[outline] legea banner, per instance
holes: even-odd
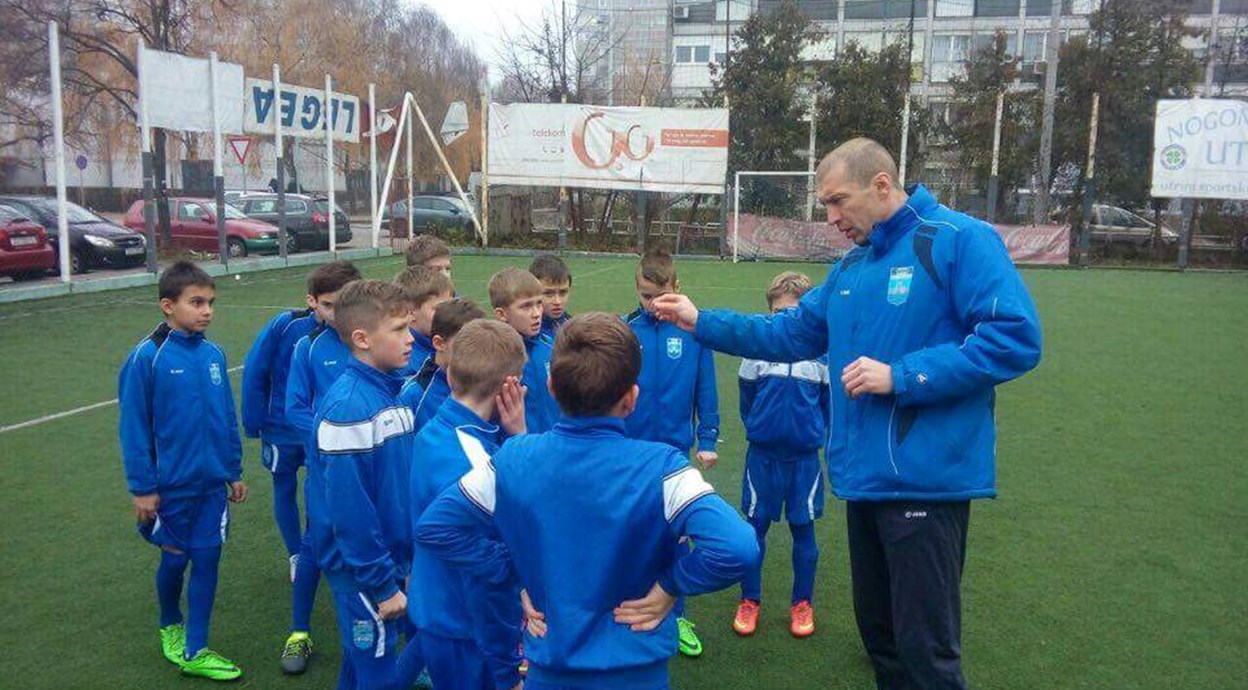
[[[488,155],[490,184],[509,185],[563,186],[621,190],[640,190],[674,193],[723,193],[727,162],[729,110],[631,107],[607,107],[572,104],[490,104]]]
[[[147,109],[148,120],[150,127],[189,131],[209,132],[213,131],[210,67],[210,61],[167,52],[145,49],[139,55],[140,92]],[[241,65],[218,61],[217,78],[218,120],[223,134],[238,134],[243,132],[243,93],[244,73]]]
[[[280,103],[275,103],[272,81],[248,78],[246,82],[246,96],[245,125],[247,133],[272,134],[274,130],[273,118],[280,114],[284,136],[324,138],[325,120],[327,113],[332,124],[335,140],[357,143],[360,139],[361,119],[359,100],[356,96],[332,92],[329,107],[325,108],[324,89],[319,90],[283,84]]]
[[[1248,199],[1248,102],[1230,99],[1186,99],[1182,100],[1159,100],[1156,111],[1152,167],[1152,196],[1166,198]]]

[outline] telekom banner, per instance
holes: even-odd
[[[732,221],[729,217],[729,243],[735,243],[738,257],[747,260],[758,258],[791,258],[805,260],[830,262],[838,259],[852,248],[852,243],[841,233],[823,222],[814,222],[741,214],[739,231],[733,233]],[[1001,236],[1013,261],[1017,264],[1063,265],[1069,263],[1070,230],[1068,226],[1049,225],[1011,226],[999,225],[995,228]]]
[[[489,117],[488,168],[490,185],[562,186],[620,190],[638,190],[675,193],[723,194],[727,163],[729,114],[727,109],[689,109],[633,107],[605,107],[574,104],[490,104]]]

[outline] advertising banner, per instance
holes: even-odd
[[[280,112],[283,135],[310,138],[324,138],[325,123],[324,89],[315,89],[290,85],[282,83],[281,105],[274,104],[274,89],[271,81],[248,78],[246,82],[245,126],[248,133],[273,134],[273,118]],[[329,109],[335,140],[359,143],[362,120],[359,99],[352,95],[333,92]]]
[[[1176,198],[1248,199],[1248,102],[1230,99],[1158,100],[1155,119],[1151,193],[1153,197]]]

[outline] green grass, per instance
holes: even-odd
[[[999,390],[999,500],[974,504],[964,587],[964,662],[971,685],[984,688],[1241,688],[1248,671],[1245,594],[1248,590],[1248,475],[1243,464],[1248,452],[1248,275],[1026,271],[1046,329],[1045,358],[1037,372]],[[205,684],[180,678],[158,655],[152,578],[157,554],[134,535],[116,444],[115,405],[0,435],[0,612],[0,646],[7,661],[3,688],[160,688]],[[695,598],[689,605],[707,649],[702,659],[672,661],[675,688],[871,689],[871,673],[853,624],[841,504],[833,502],[818,529],[822,554],[817,590],[818,634],[796,642],[787,633],[788,530],[773,529],[765,574],[765,602],[758,636],[742,641],[729,631],[736,591]],[[112,398],[117,368],[131,347],[159,320],[151,288],[0,306],[0,376],[5,393],[0,426]],[[253,495],[235,511],[212,628],[212,646],[241,664],[249,687],[332,688],[338,656],[328,593],[322,588],[314,621],[319,652],[307,677],[281,679],[276,660],[289,618],[288,568],[271,516],[271,484],[259,467],[257,446],[249,441],[245,466]],[[212,336],[238,365],[257,329],[279,308],[301,302],[302,271],[283,271],[221,281]],[[763,287],[781,265],[686,262],[680,268],[685,289],[702,305],[761,311]],[[573,311],[633,309],[631,262],[616,260],[574,260]],[[744,447],[736,409],[735,358],[719,358],[723,461],[708,477],[731,503],[738,502]],[[463,295],[482,300],[485,281],[495,269],[523,259],[460,258],[454,269]],[[370,277],[390,277],[400,268],[396,258],[361,264]],[[818,281],[827,269],[805,265]]]

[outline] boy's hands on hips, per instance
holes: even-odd
[[[406,612],[407,604],[407,600],[405,595],[402,591],[398,591],[394,595],[378,604],[378,614],[381,619],[386,620],[391,620],[400,617]]]
[[[614,609],[615,622],[628,625],[632,631],[641,632],[651,631],[658,627],[675,605],[676,597],[666,592],[657,581],[643,598],[624,602]]]
[[[698,451],[695,456],[701,470],[710,470],[716,466],[718,459],[718,454],[714,451]]]
[[[692,333],[695,329],[699,314],[699,310],[687,296],[677,293],[668,293],[654,298],[651,305],[660,320],[672,323],[682,329]]]
[[[527,629],[529,633],[536,637],[544,637],[548,631],[544,613],[537,610],[534,606],[526,590],[522,588],[521,593],[521,601]]]
[[[229,485],[230,490],[228,498],[230,502],[237,503],[241,503],[245,501],[247,496],[248,490],[246,484],[242,481],[238,481],[236,482],[231,482]]]
[[[521,385],[517,377],[509,376],[505,381],[500,391],[496,397],[496,405],[500,426],[511,436],[524,435],[527,431],[525,416],[524,398],[528,388]]]
[[[159,494],[154,493],[150,494],[133,497],[133,503],[136,520],[141,523],[146,524],[153,522],[156,518],[160,500]]]

